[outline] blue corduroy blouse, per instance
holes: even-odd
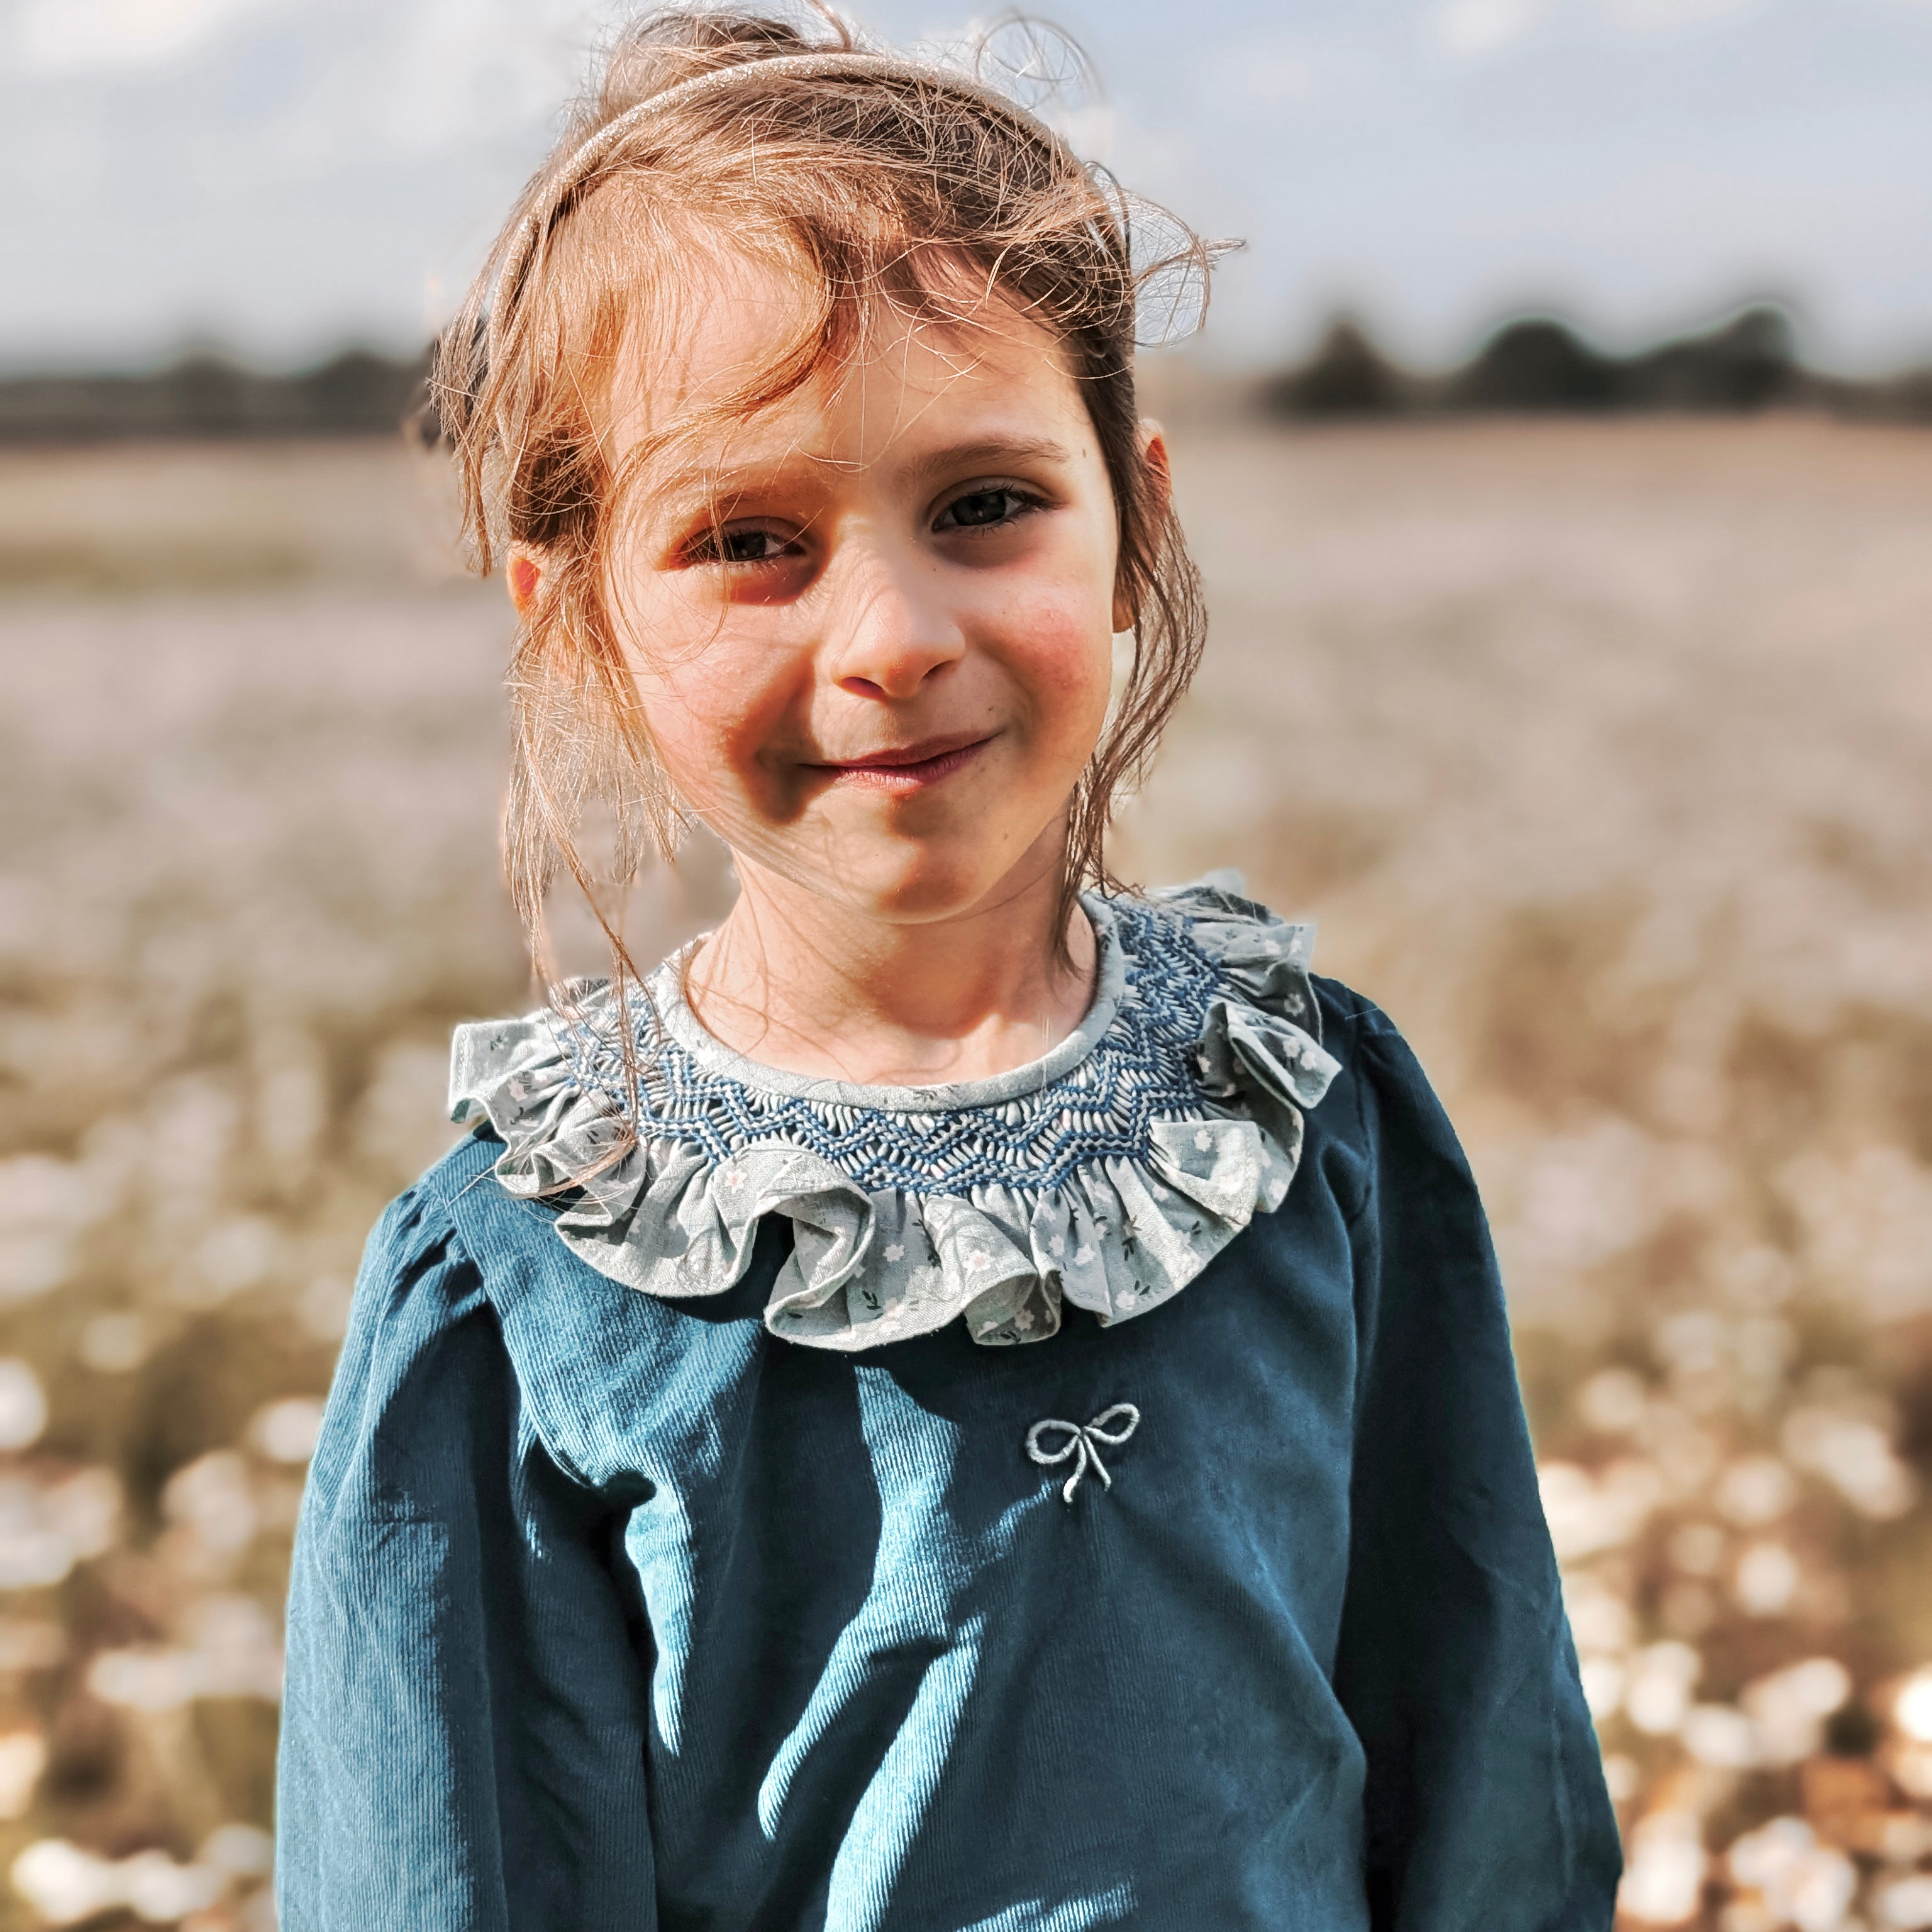
[[[298,1531],[290,1615],[277,1881],[284,1932],[1075,1932],[1106,1926],[1166,1932],[1577,1932],[1610,1925],[1619,1853],[1540,1507],[1494,1258],[1469,1168],[1412,1053],[1377,1009],[1303,970],[1306,940],[1246,902],[1204,889],[1090,907],[1106,952],[1095,1011],[1072,1042],[994,1090],[842,1089],[752,1069],[704,1041],[661,975],[633,1150],[573,1194],[538,1191],[617,1108],[596,1013],[472,1030],[457,1082],[478,1130],[392,1208],[372,1238]],[[1013,1183],[1018,1148],[1042,1184]]]

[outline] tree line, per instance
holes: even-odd
[[[1852,417],[1932,423],[1932,366],[1866,381],[1831,376],[1805,368],[1784,311],[1763,304],[1632,354],[1618,356],[1596,348],[1577,328],[1555,316],[1528,316],[1504,322],[1461,366],[1440,373],[1409,370],[1382,351],[1359,319],[1338,316],[1308,359],[1265,380],[1256,393],[1265,412],[1298,418],[1348,418],[1432,412],[1599,413],[1646,411],[1742,413],[1776,408],[1822,409]],[[256,372],[216,353],[197,352],[156,372],[27,375],[0,380],[0,443],[64,442],[151,437],[266,438],[388,434],[407,425],[433,435],[425,409],[427,356],[396,359],[357,348],[297,373]]]
[[[1269,380],[1260,390],[1262,406],[1276,414],[1305,418],[1368,417],[1430,412],[1595,413],[1648,411],[1744,413],[1774,408],[1817,408],[1855,417],[1932,422],[1932,367],[1867,381],[1829,376],[1804,367],[1788,316],[1776,307],[1762,304],[1633,354],[1618,356],[1595,348],[1570,324],[1554,316],[1526,316],[1500,326],[1467,362],[1444,373],[1407,370],[1383,353],[1356,317],[1337,317],[1308,360]]]

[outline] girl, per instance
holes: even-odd
[[[1618,1856],[1535,1487],[1494,1263],[1468,1168],[1408,1048],[1373,1006],[1308,972],[1308,934],[1216,884],[1136,896],[1108,883],[1100,842],[1115,795],[1142,769],[1198,655],[1202,622],[1156,428],[1134,415],[1136,297],[1201,271],[1198,244],[1135,261],[1150,222],[1014,103],[969,77],[748,16],[677,12],[629,32],[595,103],[528,192],[439,362],[437,384],[485,567],[501,555],[520,620],[508,852],[532,924],[586,805],[604,801],[632,856],[698,818],[732,848],[742,894],[720,928],[649,974],[557,988],[542,1012],[459,1030],[452,1100],[474,1134],[393,1207],[374,1234],[302,1522],[291,1603],[279,1872],[284,1930],[1033,1932],[1604,1928]]]

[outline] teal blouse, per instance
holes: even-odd
[[[628,1007],[590,986],[564,1014],[464,1030],[454,1087],[476,1131],[388,1210],[372,1237],[298,1530],[290,1603],[277,1880],[284,1932],[1068,1932],[1125,1925],[1157,1932],[1546,1932],[1610,1926],[1619,1853],[1540,1507],[1492,1251],[1468,1166],[1410,1051],[1377,1009],[1306,972],[1306,934],[1222,890],[1200,886],[1142,901],[1090,901],[1103,958],[1088,1024],[1034,1068],[956,1089],[839,1088],[739,1062],[696,1028],[668,970]],[[612,1030],[635,1026],[647,1077],[626,1083]]]

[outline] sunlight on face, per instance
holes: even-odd
[[[678,794],[734,850],[742,876],[762,872],[868,916],[920,922],[982,906],[1058,862],[1067,800],[1098,740],[1108,698],[1118,528],[1108,476],[1080,395],[1052,338],[1000,306],[944,334],[880,312],[859,358],[770,409],[652,464],[631,494],[611,569],[611,599],[659,755]],[[734,260],[682,295],[668,353],[634,354],[612,400],[619,454],[692,406],[730,392],[795,326],[800,291],[783,270]]]

